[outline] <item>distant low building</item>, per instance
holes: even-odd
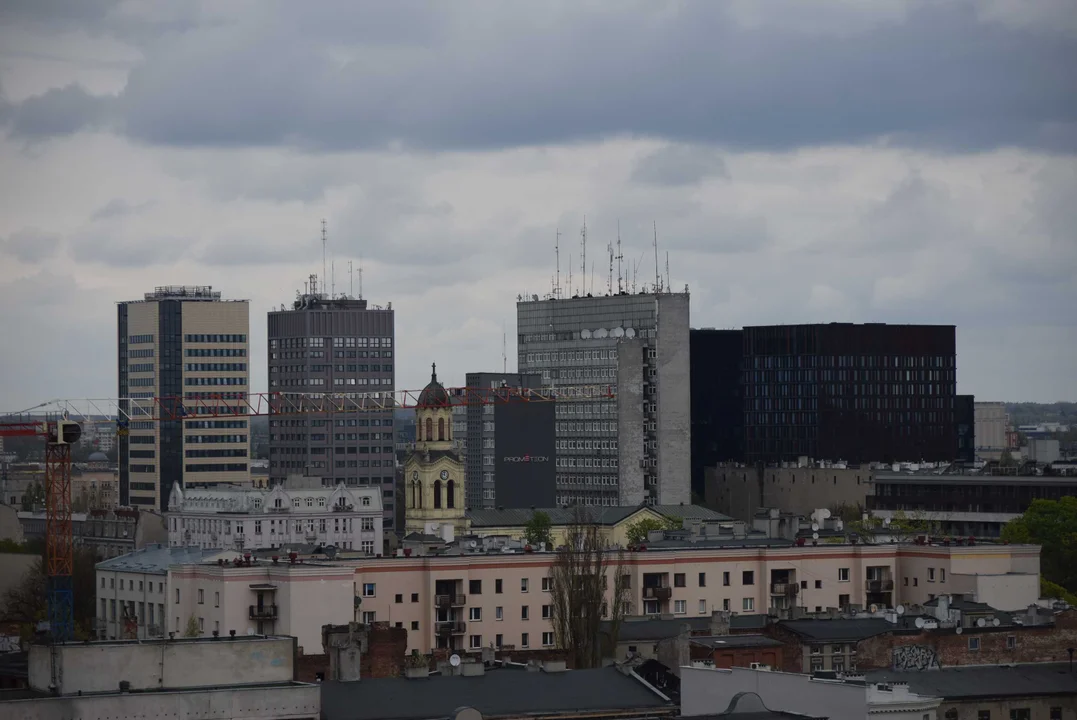
[[[168,508],[168,543],[173,546],[219,547],[240,550],[284,548],[308,544],[331,545],[341,549],[357,550],[372,555],[381,554],[383,549],[381,488],[377,486],[347,486],[342,483],[333,488],[317,487],[292,488],[278,484],[271,489],[249,488],[205,488],[173,486]]]

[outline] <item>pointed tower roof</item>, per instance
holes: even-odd
[[[426,386],[420,394],[418,401],[419,407],[448,407],[450,404],[449,396],[443,385],[437,380],[436,373],[436,362],[432,366],[432,374],[430,383]]]

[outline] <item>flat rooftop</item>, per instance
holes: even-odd
[[[965,666],[918,672],[872,671],[865,674],[870,682],[908,683],[909,690],[919,695],[942,697],[947,700],[1070,695],[1077,695],[1077,671],[1070,671],[1068,663],[1044,663],[1009,666]]]

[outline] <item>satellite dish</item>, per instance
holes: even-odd
[[[617,327],[612,329],[611,334],[612,337],[619,338],[624,336],[625,332],[624,328]]]
[[[982,628],[986,626],[986,620],[983,618],[979,618],[977,621],[977,626]]]
[[[869,606],[869,612],[873,614],[877,613],[879,609],[878,605],[877,604],[873,604]]]
[[[458,667],[461,663],[461,659],[459,655],[454,653],[454,654],[450,656],[449,660],[451,667]]]
[[[815,540],[819,539],[819,535],[818,532],[813,532],[812,537],[813,540]]]
[[[992,619],[992,625],[996,627],[1000,626],[1000,619],[996,617]]]
[[[831,517],[831,510],[824,508],[819,511],[819,517],[822,519],[826,519]]]
[[[583,339],[589,339],[593,336],[591,330],[587,329],[582,329],[579,336]]]
[[[899,605],[896,607],[896,611],[898,615],[903,615],[905,612],[905,608],[903,605]]]
[[[883,523],[884,526],[888,527],[891,523],[891,518],[887,517],[889,518],[884,518]]]
[[[605,338],[609,336],[609,331],[604,328],[600,328],[594,332],[594,337],[600,339]]]
[[[924,628],[925,624],[925,620],[921,617],[917,617],[914,623],[916,628],[920,629]]]
[[[819,524],[813,522],[811,526],[812,531],[818,531],[819,529]]]
[[[955,630],[955,633],[959,635],[963,633],[963,629],[961,627],[957,627]]]
[[[625,337],[630,338],[634,338],[636,335],[636,331],[632,328],[626,328],[625,331]]]

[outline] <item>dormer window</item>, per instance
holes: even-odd
[[[274,505],[277,509],[282,507],[282,501],[279,497],[274,500]]]
[[[321,509],[326,507],[326,498],[324,497],[319,497],[318,500],[318,505]]]
[[[299,498],[294,498],[292,502],[294,508],[298,509],[300,506],[301,502]]]
[[[306,505],[308,508],[312,508],[314,503],[313,502],[313,498],[311,497],[307,497],[306,500]]]

